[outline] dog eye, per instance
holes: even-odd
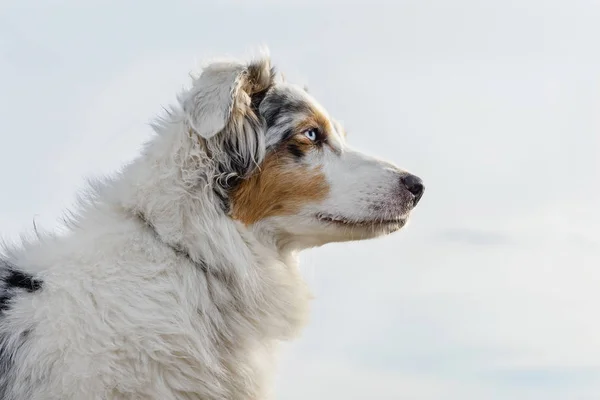
[[[319,132],[318,129],[312,128],[305,131],[304,134],[308,139],[312,141],[316,141],[318,137]]]

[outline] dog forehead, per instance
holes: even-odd
[[[325,109],[311,96],[300,86],[284,82],[285,83],[279,83],[271,87],[260,104],[259,108],[259,112],[265,119],[267,127],[269,132],[267,140],[267,144],[273,144],[290,136],[293,130],[304,123],[308,120],[321,121],[323,125],[328,125],[330,119]]]
[[[284,116],[285,114],[300,113],[310,114],[317,104],[315,100],[310,97],[303,89],[296,85],[288,83],[279,83],[274,85],[268,92],[260,106],[260,112],[266,117],[277,116]]]

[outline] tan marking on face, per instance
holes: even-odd
[[[317,167],[312,167],[296,163],[287,151],[285,144],[282,148],[268,155],[258,170],[251,176],[240,184],[232,194],[231,198],[232,208],[231,214],[232,218],[249,225],[268,217],[280,215],[292,215],[298,212],[305,204],[320,201],[326,198],[329,192],[329,186],[322,171]]]
[[[288,149],[290,145],[294,145],[300,150],[304,153],[306,153],[312,149],[315,145],[316,144],[309,139],[303,134],[298,134],[294,136],[288,141],[287,145]],[[303,130],[298,131],[303,133]]]
[[[318,128],[326,142],[327,141],[327,137],[331,135],[333,129],[332,124],[328,117],[315,108],[311,108],[311,113],[304,118],[296,127],[296,131],[298,134],[296,137],[298,147],[307,149],[315,144],[302,134],[310,129]]]
[[[317,128],[321,129],[324,134],[328,134],[331,129],[331,123],[328,117],[318,110],[313,108],[312,111],[303,122],[299,125],[300,131],[311,128]]]

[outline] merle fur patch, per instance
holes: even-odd
[[[0,326],[3,322],[2,319],[4,314],[9,311],[13,300],[19,296],[22,292],[32,293],[42,288],[42,281],[33,277],[33,276],[18,269],[18,267],[7,261],[0,259]],[[20,333],[16,332],[10,333],[7,332],[0,334],[0,399],[6,399],[9,395],[9,391],[14,379],[14,373],[13,368],[15,356],[26,342],[29,331],[25,330]]]
[[[261,105],[261,110],[266,122],[268,128],[277,124],[281,116],[286,115],[302,113],[306,114],[310,113],[310,105],[304,102],[295,99],[285,92],[271,92],[263,101]]]
[[[41,289],[42,287],[42,281],[33,277],[33,276],[24,272],[20,271],[17,267],[5,260],[0,260],[0,314],[6,311],[10,308],[10,304],[13,298],[21,291],[25,291],[31,293]]]

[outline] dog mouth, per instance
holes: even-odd
[[[385,218],[361,219],[352,219],[337,215],[327,214],[318,214],[316,217],[319,221],[332,224],[349,227],[395,227],[399,228],[406,224],[407,217]]]

